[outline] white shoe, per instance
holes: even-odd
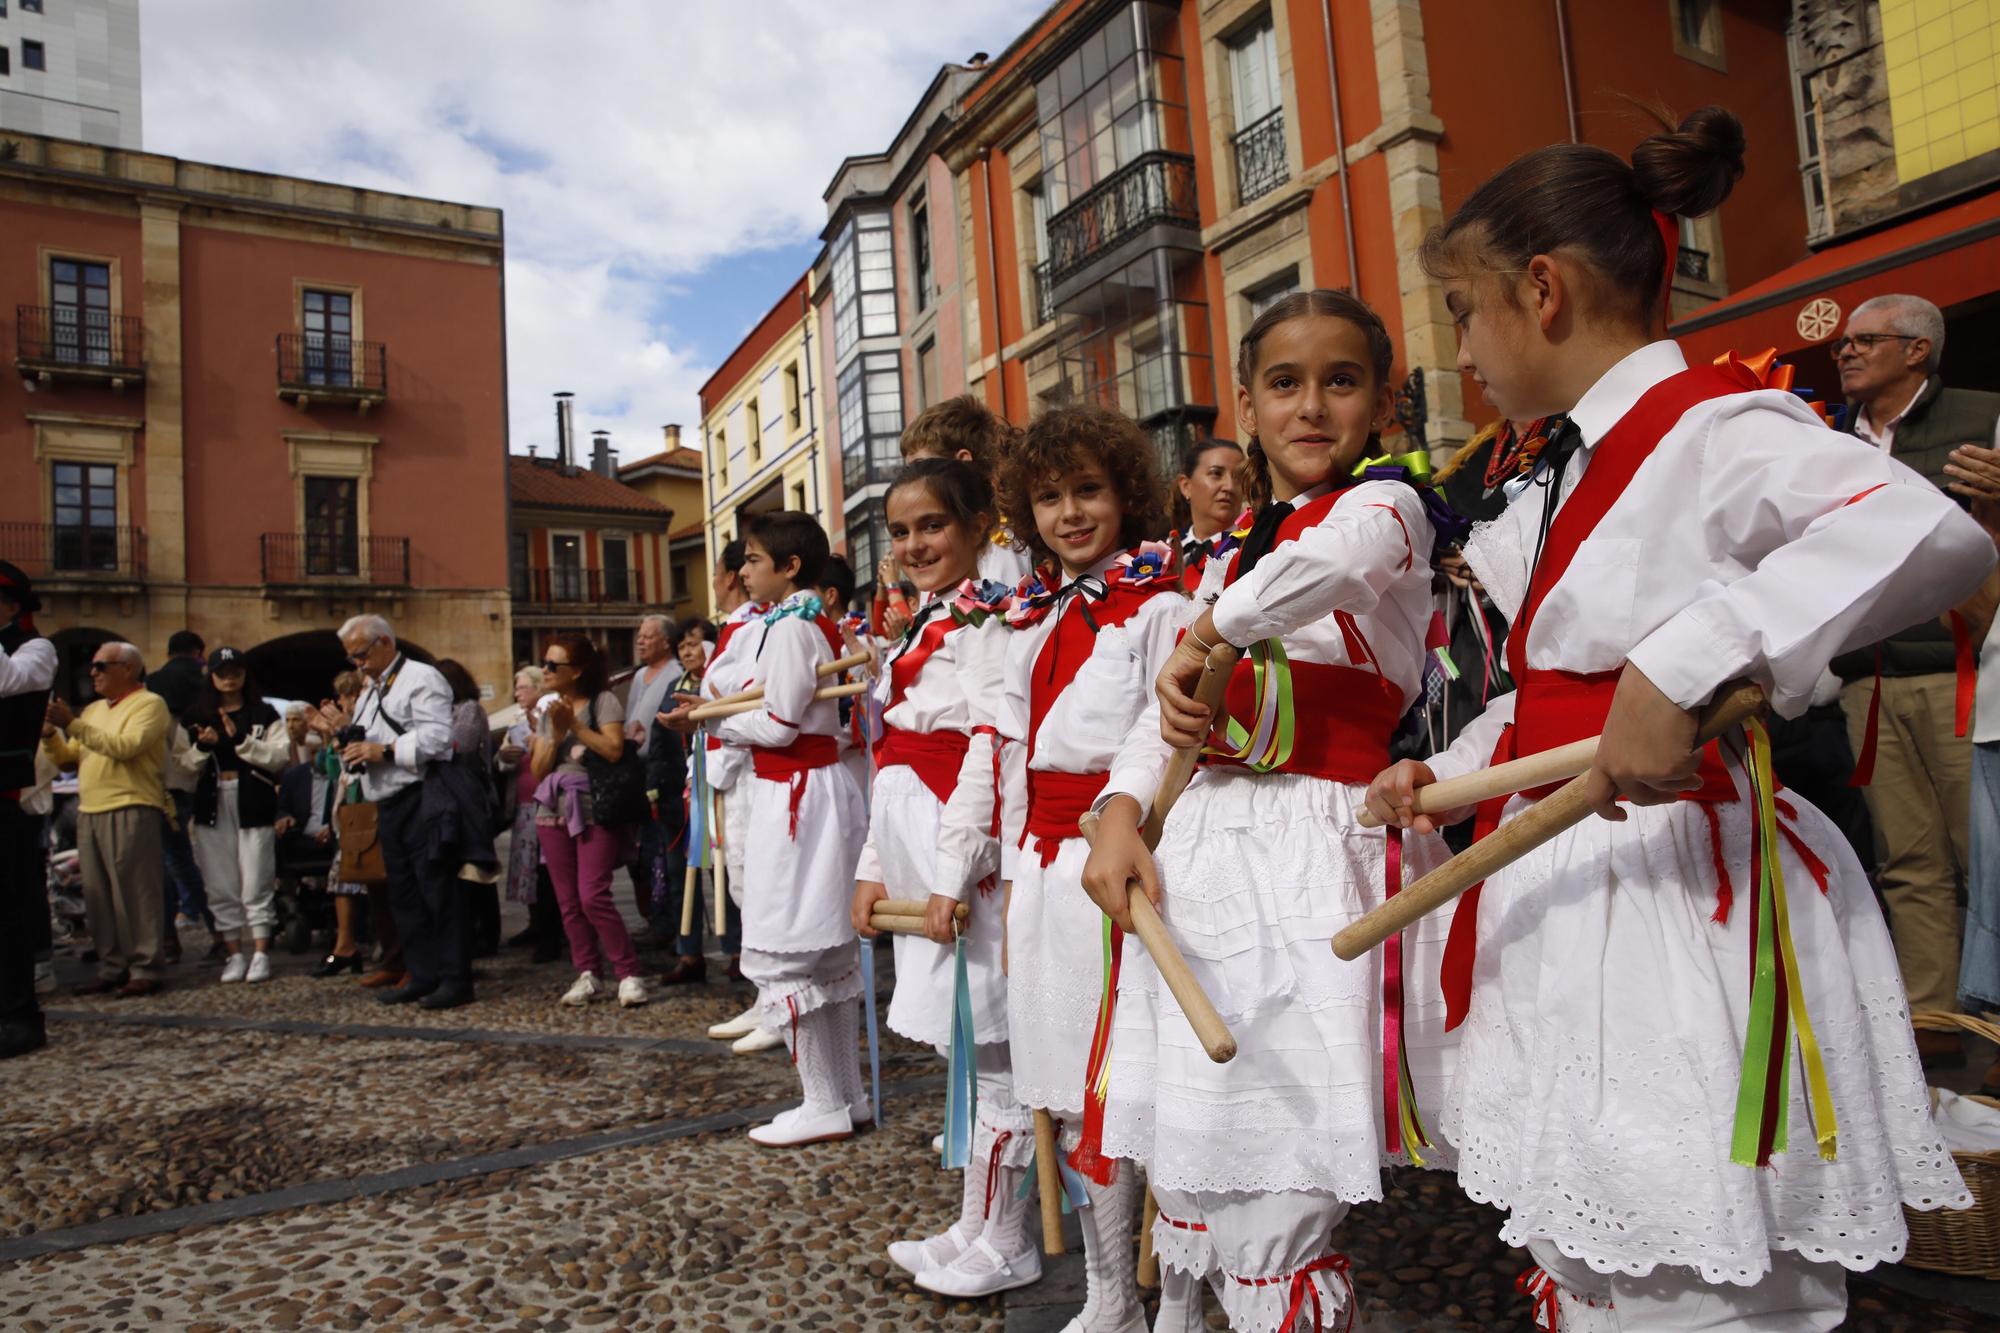
[[[706,1030],[709,1038],[719,1040],[732,1040],[748,1035],[761,1027],[760,1009],[754,1004],[735,1018],[711,1026]]]
[[[1065,1324],[1059,1333],[1154,1333],[1149,1327],[1142,1308],[1137,1308],[1129,1319],[1114,1329],[1101,1329],[1094,1324],[1087,1326],[1080,1315]],[[1206,1327],[1204,1322],[1201,1327]]]
[[[591,1001],[602,998],[603,992],[594,974],[589,972],[580,973],[575,983],[560,999],[560,1003],[567,1006],[580,1007],[588,1005]]]
[[[803,1107],[782,1113],[770,1123],[750,1130],[748,1136],[753,1142],[766,1147],[790,1147],[819,1142],[841,1140],[852,1137],[852,1126],[846,1107],[842,1105],[829,1112],[809,1115]]]
[[[272,968],[268,953],[260,951],[253,954],[244,977],[245,982],[254,983],[267,981],[271,978]]]
[[[754,1030],[732,1043],[730,1048],[732,1052],[742,1054],[756,1053],[784,1045],[780,1033],[761,1027]]]
[[[970,1244],[961,1222],[954,1222],[945,1233],[919,1241],[905,1240],[892,1243],[886,1252],[892,1261],[913,1275],[945,1267],[959,1258]]]
[[[861,1100],[849,1104],[850,1121],[858,1128],[865,1125],[873,1125],[875,1117],[872,1103],[865,1094]]]
[[[930,1145],[931,1151],[933,1155],[942,1156],[944,1145],[944,1137],[941,1133],[933,1136]]]
[[[231,984],[241,982],[245,979],[249,964],[248,960],[241,952],[230,955],[226,962],[219,979],[223,984]]]
[[[961,1299],[980,1297],[1032,1284],[1042,1276],[1042,1260],[1038,1245],[1031,1241],[1022,1255],[1004,1257],[983,1235],[976,1238],[960,1257],[945,1267],[917,1273],[914,1278],[919,1286],[940,1294]]]
[[[620,1006],[626,1008],[643,1006],[649,1001],[650,995],[643,980],[636,976],[621,979],[617,992],[617,999]]]
[[[57,981],[52,961],[48,962],[37,962],[34,966],[34,990],[37,995],[53,994],[57,988]]]

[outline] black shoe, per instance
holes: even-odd
[[[451,985],[442,985],[419,1001],[419,1007],[426,1010],[445,1010],[473,1003],[476,997],[470,982]]]
[[[321,978],[338,975],[344,971],[359,975],[363,968],[363,956],[358,952],[346,956],[331,952],[310,975]]]
[[[698,956],[683,956],[678,958],[674,966],[658,978],[656,984],[663,986],[683,984],[706,984],[706,959]]]
[[[538,926],[532,923],[521,931],[507,938],[505,942],[506,947],[513,948],[529,947],[539,943],[541,936]]]
[[[382,992],[376,997],[379,1003],[387,1005],[395,1005],[419,1002],[437,990],[435,983],[422,984],[413,981],[403,986]]]
[[[544,937],[535,940],[531,961],[537,965],[555,961],[562,956],[562,943],[556,939]]]
[[[7,1059],[26,1054],[46,1046],[47,1042],[44,1020],[39,1014],[32,1018],[0,1024],[0,1059]]]

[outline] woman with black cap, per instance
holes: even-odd
[[[207,680],[187,719],[193,745],[177,758],[199,778],[194,801],[193,848],[207,886],[216,929],[229,953],[220,979],[226,983],[268,980],[271,971],[268,950],[275,923],[276,840],[273,827],[278,811],[277,775],[289,759],[289,739],[282,720],[249,679],[242,652],[224,646],[209,657]],[[247,959],[240,949],[246,927],[254,939],[254,955]]]

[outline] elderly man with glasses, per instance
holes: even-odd
[[[1955,1010],[1968,856],[1972,740],[1959,724],[1960,666],[1985,635],[1992,618],[1992,584],[1960,612],[1960,623],[1931,620],[1834,659],[1832,669],[1843,680],[1842,703],[1859,769],[1873,772],[1864,792],[1880,852],[1879,878],[1912,1010]],[[1888,295],[1867,300],[1852,310],[1845,333],[1832,347],[1848,409],[1844,429],[1893,456],[1948,493],[1971,495],[1961,482],[1965,451],[1990,459],[2000,415],[2000,394],[1946,388],[1938,372],[1946,333],[1939,308],[1918,296]],[[1956,1035],[1919,1031],[1919,1049],[1929,1064],[1962,1064],[1964,1048]],[[1980,726],[2000,739],[2000,716],[1990,716]],[[1974,504],[1975,516],[1987,522],[1990,505]]]
[[[42,745],[59,768],[77,767],[79,778],[78,848],[88,926],[98,957],[98,979],[79,988],[78,994],[150,995],[162,990],[164,918],[164,830],[173,808],[164,784],[165,744],[172,720],[164,700],[144,688],[144,666],[139,650],[130,643],[101,644],[88,667],[98,698],[76,716],[60,697],[48,703]]]
[[[410,659],[400,650],[389,622],[373,614],[347,620],[338,633],[348,660],[361,670],[368,683],[356,704],[349,735],[342,737],[341,760],[350,772],[360,772],[363,798],[375,804],[391,907],[402,942],[410,980],[377,996],[384,1004],[419,1003],[424,1009],[446,1009],[472,1002],[465,893],[449,866],[431,857],[422,812],[422,787],[430,767],[451,757],[453,696],[449,684],[435,668]]]

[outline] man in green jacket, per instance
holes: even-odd
[[[1872,716],[1874,771],[1865,794],[1881,854],[1879,878],[1912,1010],[1955,1010],[1967,860],[1971,743],[1956,727],[1957,676],[1954,636],[1948,621],[1934,619],[1833,660],[1832,668],[1843,681],[1842,701],[1857,761],[1865,765]],[[1961,445],[1995,446],[2000,394],[1946,388],[1938,373],[1946,329],[1940,309],[1920,296],[1886,295],[1865,301],[1851,312],[1845,335],[1832,345],[1849,409],[1844,429],[1881,449],[1949,493],[1946,463]],[[1919,1045],[1927,1060],[1954,1063],[1964,1058],[1957,1036],[1920,1031]],[[1965,610],[1972,644],[1977,646],[1992,608],[1984,601]]]

